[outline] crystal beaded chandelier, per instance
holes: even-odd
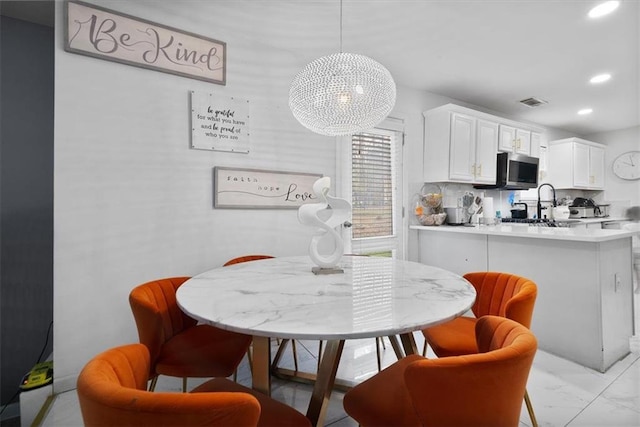
[[[340,52],[319,58],[308,64],[293,80],[289,94],[289,106],[295,118],[305,127],[318,134],[333,136],[353,134],[372,128],[383,120],[394,107],[396,96],[396,86],[391,74],[384,66],[370,58],[363,55],[342,52],[342,0],[340,4]]]

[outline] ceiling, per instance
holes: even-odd
[[[566,130],[579,136],[640,126],[640,0],[623,0],[615,12],[599,19],[588,18],[587,12],[600,1],[584,0],[342,0],[342,51],[369,55],[387,67],[398,84],[446,96],[521,120]],[[253,0],[245,3],[258,7],[263,22],[282,20],[282,7],[301,8],[321,4],[326,12],[322,16],[335,21],[335,33],[340,30],[340,3],[336,0],[314,0],[307,3],[287,0]],[[52,1],[1,1],[3,14],[46,25],[53,22]],[[590,77],[606,71],[613,76],[608,82],[597,85],[589,84]],[[541,98],[549,103],[533,108],[518,103],[529,97]],[[592,115],[580,116],[576,111],[586,107],[594,109]]]

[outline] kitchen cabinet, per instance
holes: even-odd
[[[443,109],[425,112],[424,178],[425,182],[455,182],[493,184],[496,180],[496,169],[498,134],[498,124],[489,120],[481,119],[469,114]]]
[[[539,286],[531,327],[538,340],[540,349],[598,371],[603,372],[630,352],[630,338],[633,334],[633,298],[631,233],[620,230],[597,230],[563,229],[516,226],[442,227],[411,227],[419,230],[419,262],[464,274],[471,271],[502,271],[514,273],[532,279]]]
[[[543,148],[546,149],[547,145],[546,141],[544,139],[542,134],[538,132],[533,132],[532,130],[531,134],[530,145],[530,156],[533,157],[540,158],[540,161],[542,161],[542,154],[541,152]]]
[[[534,126],[521,123],[453,104],[447,104],[424,112],[424,120],[423,177],[425,182],[453,182],[475,184],[494,184],[496,180],[496,161],[498,151],[512,151],[538,158],[540,151],[540,145],[545,144],[542,129]],[[509,149],[499,148],[501,139],[505,147],[509,145]]]
[[[577,138],[568,138],[549,142],[548,176],[549,181],[557,189],[565,189],[569,188],[593,190],[604,190],[604,180],[605,168],[604,163],[605,145]]]
[[[499,151],[508,152],[512,152],[529,156],[531,155],[532,139],[532,131],[521,129],[511,126],[501,124],[499,128],[499,143],[498,147]]]

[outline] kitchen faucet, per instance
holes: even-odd
[[[548,186],[552,189],[553,195],[553,207],[556,207],[557,205],[555,188],[551,184],[547,183],[542,183],[538,188],[537,212],[537,218],[542,220],[541,216],[542,210],[542,206],[540,198],[540,189],[544,186]]]

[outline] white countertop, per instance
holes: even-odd
[[[625,221],[629,221],[629,219],[624,217],[594,217],[592,218],[582,218],[570,219],[570,221],[578,221],[581,223],[588,224],[595,223],[612,222]]]
[[[447,225],[437,226],[410,226],[410,229],[432,232],[438,232],[461,233],[485,235],[492,235],[510,237],[547,239],[557,240],[590,242],[594,243],[630,237],[636,233],[627,230],[609,229],[574,228],[562,227],[542,227],[530,226],[526,224],[501,224],[493,226],[451,226]]]

